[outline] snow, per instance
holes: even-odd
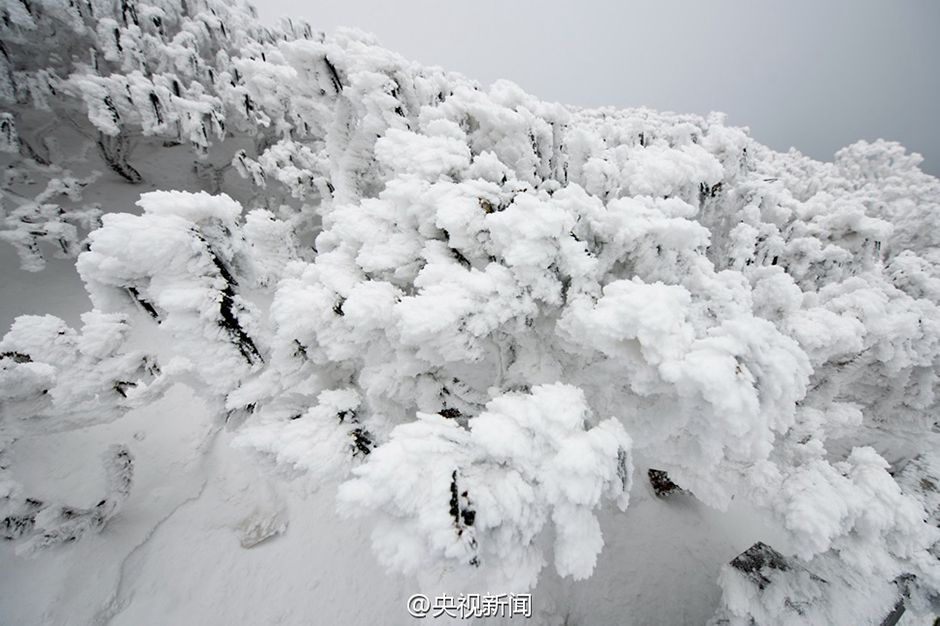
[[[588,409],[581,391],[565,384],[536,386],[529,395],[507,394],[494,398],[471,423],[469,433],[439,415],[419,414],[419,421],[396,427],[387,444],[373,451],[369,463],[353,470],[354,478],[340,487],[339,506],[354,516],[373,509],[382,515],[372,539],[381,563],[406,573],[435,574],[430,565],[442,559],[448,563],[439,574],[469,569],[468,577],[482,577],[486,588],[524,590],[534,586],[545,558],[535,543],[549,515],[555,527],[554,564],[559,575],[582,579],[590,576],[603,543],[594,510],[605,496],[626,510],[632,480],[631,441],[617,420],[606,420],[586,432],[582,430]],[[427,502],[440,502],[440,506],[428,507]]]
[[[878,623],[902,597],[907,619],[924,620],[940,605],[936,481],[940,297],[936,227],[940,182],[918,170],[919,157],[890,142],[858,142],[827,163],[770,151],[716,115],[580,109],[540,101],[506,80],[484,88],[461,76],[409,62],[354,29],[326,36],[299,22],[266,30],[238,3],[122,3],[119,8],[41,0],[33,8],[6,2],[0,34],[12,43],[14,72],[0,72],[3,179],[0,188],[0,280],[0,414],[0,516],[8,541],[0,546],[0,621],[15,623],[401,623],[411,594],[533,592],[536,623],[870,623]],[[760,540],[788,565],[754,578],[731,561]],[[62,59],[45,42],[52,33],[64,33],[91,58]],[[680,488],[661,499],[644,479],[653,468]]]

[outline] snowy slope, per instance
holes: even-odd
[[[229,447],[231,433],[217,430],[196,397],[180,387],[158,402],[109,426],[21,442],[14,459],[19,475],[35,478],[27,484],[32,494],[80,502],[95,498],[96,450],[102,442],[126,441],[132,445],[140,468],[133,495],[124,512],[102,532],[63,549],[46,551],[28,560],[15,556],[7,545],[0,570],[0,613],[9,624],[409,624],[404,601],[414,592],[434,593],[413,579],[386,575],[370,553],[369,523],[349,523],[333,514],[333,484],[314,490],[302,479],[287,481],[254,465],[245,454]],[[687,498],[663,503],[639,484],[629,513],[604,515],[602,525],[607,546],[591,579],[573,584],[547,576],[533,592],[533,607],[541,623],[598,624],[705,623],[718,601],[717,568],[759,538],[769,537],[759,517],[737,507],[720,514]],[[250,548],[241,547],[240,538],[247,526],[273,519],[288,524],[286,532]]]

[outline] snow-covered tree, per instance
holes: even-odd
[[[419,413],[416,421],[395,428],[386,444],[376,449],[368,463],[354,470],[355,477],[343,485],[339,494],[341,505],[354,515],[375,509],[381,516],[373,538],[380,558],[385,565],[410,573],[464,575],[478,568],[485,571],[484,581],[498,589],[527,589],[534,584],[545,560],[537,540],[549,519],[554,526],[554,563],[559,575],[585,579],[592,571],[604,542],[593,510],[605,497],[626,510],[632,478],[631,443],[618,420],[609,418],[588,429],[584,426],[590,410],[581,391],[562,384],[536,386],[529,395],[514,391],[494,398],[465,428],[445,416]],[[448,509],[434,504],[447,501]]]
[[[133,475],[133,457],[125,446],[115,445],[109,448],[103,457],[107,480],[106,495],[94,506],[82,508],[47,503],[33,498],[20,498],[16,485],[7,479],[1,483],[4,490],[0,498],[0,536],[7,540],[21,540],[17,548],[17,553],[27,555],[52,545],[74,541],[90,531],[99,531],[119,512],[130,493]]]
[[[49,240],[74,258],[95,209],[47,204],[52,194],[63,193],[76,202],[91,170],[76,177],[68,168],[57,144],[61,134],[53,130],[63,122],[97,152],[97,161],[127,183],[140,184],[146,176],[134,162],[134,150],[140,144],[168,147],[185,144],[193,148],[195,173],[205,188],[218,192],[223,171],[229,167],[232,156],[245,143],[262,146],[281,138],[285,128],[269,129],[258,121],[269,117],[250,98],[238,65],[264,56],[264,46],[280,39],[313,38],[312,30],[304,24],[287,23],[273,30],[258,25],[254,9],[246,4],[204,0],[138,1],[5,0],[0,6],[0,117],[0,144],[2,151],[16,156],[13,162],[21,190],[6,180],[2,192],[3,236],[20,248],[24,268],[36,270],[43,266],[43,253],[36,241]],[[84,170],[92,160],[83,151],[79,164]]]
[[[112,445],[104,455],[107,489],[104,497],[94,506],[83,508],[51,503],[25,495],[5,454],[19,438],[45,433],[74,430],[117,419],[128,411],[158,397],[169,381],[152,356],[141,352],[123,350],[130,329],[125,316],[90,312],[82,315],[83,327],[80,334],[54,316],[20,316],[0,343],[0,521],[0,531],[6,540],[22,540],[16,549],[21,553],[31,553],[50,545],[76,540],[89,531],[100,530],[122,507],[130,492],[133,473],[133,456],[125,445]]]
[[[219,164],[207,156],[214,135],[251,192],[228,195],[217,176],[211,193],[147,192],[126,212],[104,214],[76,263],[94,305],[80,337],[51,318],[20,318],[4,342],[3,424],[39,419],[77,421],[96,402],[111,417],[161,394],[170,380],[188,383],[235,432],[234,444],[318,484],[339,480],[338,505],[344,514],[374,520],[373,546],[384,566],[473,588],[531,589],[549,557],[559,576],[589,577],[604,543],[596,515],[609,502],[627,508],[635,468],[665,472],[677,487],[711,507],[727,508],[734,498],[768,514],[787,543],[786,553],[756,549],[773,572],[754,577],[748,556],[721,571],[724,603],[716,621],[771,623],[844,618],[879,620],[898,600],[903,579],[905,606],[924,614],[940,593],[935,496],[911,475],[935,472],[940,351],[940,255],[935,227],[940,181],[918,170],[919,158],[888,142],[854,144],[826,163],[765,148],[715,114],[706,118],[646,110],[586,110],[541,102],[505,80],[485,90],[471,80],[405,61],[356,30],[325,37],[290,22],[277,31],[253,28],[246,10],[217,4],[123,4],[94,15],[39,2],[32,12],[8,1],[4,40],[68,21],[92,59],[58,66],[47,52],[34,67],[6,73],[19,108],[27,86],[48,79],[59,97],[82,105],[110,168],[121,172],[133,136],[190,142],[210,172]],[[60,182],[8,215],[8,238],[37,267],[36,241],[77,239],[48,200],[96,181],[62,175]],[[121,348],[118,336],[128,326],[156,334],[171,365],[162,374]],[[17,118],[6,116],[2,146],[16,147],[20,167],[34,167]],[[21,227],[30,210],[45,217],[43,230]],[[87,229],[99,218],[93,207],[85,209]],[[61,102],[49,115],[68,115]]]

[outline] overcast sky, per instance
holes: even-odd
[[[305,17],[316,30],[331,32],[338,26],[355,26],[375,34],[385,46],[411,59],[462,73],[487,85],[499,78],[508,78],[542,99],[580,105],[649,106],[653,108],[703,114],[713,110],[727,112],[731,124],[750,127],[752,136],[777,149],[797,148],[813,157],[829,160],[837,149],[858,139],[894,138],[925,157],[924,169],[940,176],[940,124],[937,104],[940,93],[940,0],[785,0],[649,0],[645,2],[528,0],[343,0],[329,3],[306,0],[255,0],[266,23],[285,15]]]

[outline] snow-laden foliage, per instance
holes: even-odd
[[[8,480],[0,481],[0,516],[0,536],[8,540],[22,540],[16,548],[18,554],[29,555],[49,546],[77,540],[90,531],[99,531],[122,507],[129,495],[133,477],[133,457],[124,445],[112,445],[103,456],[107,482],[106,495],[95,505],[85,509],[47,503],[31,498],[20,498],[16,484]]]
[[[237,293],[238,283],[230,270],[247,244],[232,231],[242,207],[226,196],[172,192],[154,192],[144,195],[139,203],[144,211],[143,215],[111,214],[104,217],[104,226],[90,235],[91,249],[80,257],[78,266],[96,306],[105,310],[125,308],[128,302],[135,303],[173,335],[188,338],[183,354],[197,361],[205,384],[218,389],[228,390],[262,359],[246,325],[252,309]]]
[[[889,581],[873,580],[843,567],[839,560],[828,556],[817,557],[805,565],[785,557],[760,542],[722,568],[719,579],[724,591],[723,604],[708,626],[742,626],[754,624],[777,624],[791,626],[810,624],[881,624],[880,618],[889,615],[895,606],[900,587]]]
[[[288,22],[277,30],[258,26],[253,6],[216,0],[119,0],[4,0],[0,7],[0,153],[15,155],[0,187],[0,236],[17,246],[24,269],[39,270],[45,265],[40,241],[54,243],[56,253],[74,257],[97,216],[96,207],[79,205],[80,190],[100,173],[89,171],[90,179],[76,177],[65,165],[56,126],[64,125],[88,139],[88,147],[97,152],[97,160],[83,151],[78,159],[85,168],[91,162],[108,169],[131,185],[146,181],[139,165],[132,164],[135,147],[142,142],[170,147],[184,143],[192,149],[195,169],[215,192],[227,163],[218,166],[218,152],[231,159],[223,144],[246,139],[262,145],[275,140],[259,119],[234,59],[264,58],[264,47],[277,40],[314,37],[308,25]],[[65,207],[48,201],[60,194],[71,200]]]
[[[45,267],[46,260],[41,247],[42,243],[50,244],[56,257],[69,258],[77,256],[82,235],[99,225],[100,208],[81,204],[82,189],[97,179],[97,172],[83,179],[76,178],[70,171],[49,165],[45,166],[32,162],[28,168],[8,170],[0,187],[0,239],[13,245],[19,255],[21,267],[29,271],[39,271]],[[30,189],[44,175],[49,176],[44,188],[33,199],[18,193],[18,188]],[[5,205],[11,199],[16,204],[8,210]],[[68,211],[61,205],[69,206]]]
[[[237,88],[228,59],[234,54],[260,51],[260,41],[273,39],[273,34],[254,24],[254,9],[243,4],[210,0],[130,1],[5,0],[1,6],[3,47],[0,87],[0,99],[8,105],[22,105],[13,112],[22,114],[28,108],[66,115],[73,110],[83,111],[99,134],[99,147],[107,158],[114,158],[113,166],[130,182],[135,182],[135,170],[115,152],[133,132],[192,144],[197,151],[208,151],[212,135],[221,138],[224,133],[224,114],[220,91]],[[62,47],[49,44],[57,40]]]
[[[83,314],[82,332],[76,332],[60,319],[50,315],[19,317],[0,343],[0,407],[7,419],[16,421],[8,426],[7,433],[18,435],[25,431],[52,431],[74,427],[83,427],[117,418],[128,409],[153,399],[165,386],[166,378],[162,375],[154,357],[139,351],[122,351],[129,328],[125,315],[94,311]]]
[[[340,509],[375,521],[374,547],[382,563],[399,571],[482,577],[494,585],[532,586],[550,549],[559,575],[589,576],[604,542],[594,512],[608,500],[627,506],[634,457],[646,460],[704,503],[723,508],[735,497],[771,514],[806,571],[837,571],[852,589],[870,593],[872,612],[893,604],[891,582],[903,576],[919,611],[940,593],[939,531],[922,491],[898,477],[899,467],[937,446],[937,372],[940,356],[940,181],[918,170],[919,157],[889,142],[859,143],[840,151],[831,164],[771,151],[715,115],[706,118],[638,110],[585,110],[541,102],[504,80],[485,90],[463,77],[409,63],[355,30],[324,38],[294,24],[274,33],[251,30],[249,14],[211,4],[159,7],[134,3],[137,17],[82,17],[82,32],[107,72],[77,65],[57,74],[65,99],[80,93],[90,123],[106,137],[149,135],[193,143],[204,158],[212,132],[233,146],[238,133],[255,141],[230,155],[251,191],[240,195],[150,191],[139,198],[140,213],[106,214],[77,263],[100,319],[157,328],[178,379],[188,381],[238,432],[236,444],[319,481],[340,478]],[[61,376],[31,346],[47,346],[48,325],[26,319],[3,342],[25,386],[4,387],[5,421],[51,411],[40,393]],[[722,574],[726,603],[737,617],[774,623],[766,598],[744,599],[731,574]],[[45,3],[37,16],[8,2],[5,39],[63,18]],[[79,348],[78,388],[116,379],[109,366],[84,361]],[[47,74],[19,69],[15,95]],[[184,78],[185,95],[163,80],[172,71]]]
[[[83,327],[79,333],[52,315],[19,317],[0,343],[0,536],[10,540],[19,540],[18,553],[29,554],[50,545],[76,540],[89,531],[100,530],[122,507],[130,492],[134,458],[126,446],[114,445],[104,454],[108,485],[105,497],[92,507],[80,508],[49,503],[24,494],[6,454],[18,438],[86,427],[118,418],[131,408],[141,406],[158,397],[170,381],[160,370],[153,356],[139,351],[124,351],[130,327],[122,314],[93,311],[82,315]]]
[[[341,505],[354,514],[377,510],[382,518],[373,539],[380,560],[390,567],[410,573],[441,574],[463,568],[484,568],[489,583],[501,589],[530,588],[535,582],[544,560],[536,541],[549,518],[555,526],[554,563],[559,575],[585,579],[593,570],[604,540],[593,512],[603,497],[616,501],[622,511],[627,507],[633,467],[629,455],[631,442],[618,420],[611,418],[586,431],[587,404],[581,390],[558,384],[535,387],[530,395],[512,391],[492,399],[466,429],[442,415],[418,413],[416,421],[394,428],[386,444],[376,449],[368,462],[354,470],[355,478],[342,485],[339,495]],[[427,503],[449,501],[448,510]]]

